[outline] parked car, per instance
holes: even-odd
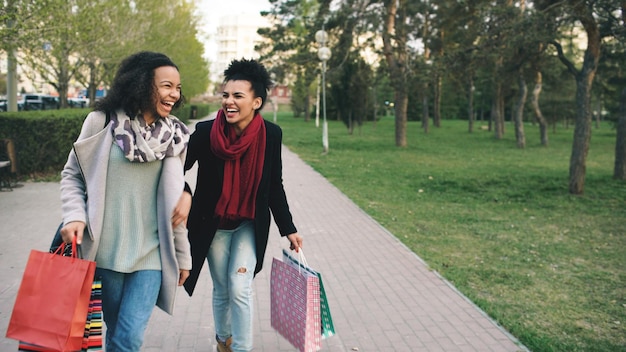
[[[89,104],[89,99],[80,97],[70,97],[72,98],[68,98],[68,105],[73,108],[84,108],[88,106]]]
[[[23,105],[23,110],[44,110],[57,109],[60,107],[60,103],[58,97],[48,95],[40,94],[24,94],[22,97],[24,102]]]
[[[105,97],[107,93],[107,90],[105,89],[97,89],[95,93],[95,101],[98,101]],[[87,89],[86,89],[79,91],[78,97],[88,99],[89,94]]]
[[[1,98],[0,101],[0,112],[4,112],[8,111],[8,100],[3,98]],[[24,106],[24,102],[23,99],[17,101],[17,105],[18,111],[22,111]]]

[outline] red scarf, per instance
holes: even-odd
[[[210,132],[211,151],[218,157],[224,160],[224,178],[221,195],[216,206],[215,215],[220,218],[228,220],[255,219],[255,200],[263,169],[266,144],[266,131],[263,118],[257,113],[249,124],[243,131],[240,136],[236,135],[235,129],[227,123],[223,110],[220,109]]]

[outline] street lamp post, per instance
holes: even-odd
[[[316,32],[315,37],[316,42],[319,44],[318,57],[322,63],[322,87],[323,121],[323,134],[322,138],[323,148],[324,154],[328,153],[329,148],[328,139],[328,128],[326,116],[326,85],[325,81],[326,69],[326,62],[330,59],[331,55],[331,51],[326,45],[328,37],[326,31],[323,29]]]
[[[270,99],[272,103],[273,113],[273,122],[276,123],[277,121],[277,112],[278,108],[277,103],[277,98],[276,79],[276,75],[272,71],[271,75],[272,85],[273,85],[271,93],[271,97]]]
[[[319,127],[319,121],[320,97],[320,88],[321,84],[320,79],[320,75],[317,75],[316,79],[317,83],[316,96],[316,107],[315,124],[316,128]]]

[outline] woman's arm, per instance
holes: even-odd
[[[82,243],[82,238],[87,221],[86,198],[86,185],[73,147],[69,153],[67,161],[61,173],[61,197],[64,226],[61,231],[64,242],[71,242],[72,238],[76,235],[78,244]],[[84,121],[77,141],[87,138],[97,133],[102,130],[105,118],[104,112],[91,112]]]
[[[185,182],[185,187],[175,208],[172,215],[172,224],[175,229],[179,224],[184,223],[186,225],[192,202],[192,192],[191,188],[187,182]],[[187,148],[184,163],[184,170],[185,172],[192,168],[197,161],[201,148],[198,146],[202,139],[201,133],[196,129],[190,137]],[[202,123],[195,125],[199,128],[204,125]]]

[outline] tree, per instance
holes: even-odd
[[[619,97],[616,99],[598,99],[600,107],[597,112],[598,117],[602,116],[604,111],[608,112],[608,118],[615,123],[616,129],[616,140],[614,170],[613,178],[619,180],[626,180],[626,71],[626,55],[623,54],[626,52],[626,1],[621,1],[621,25],[614,26],[614,38],[603,42],[601,58],[599,64],[599,68],[603,73],[602,78],[599,83],[599,97]]]
[[[435,27],[443,33],[431,44],[435,53],[439,53],[434,60],[438,75],[445,75],[446,79],[451,82],[451,87],[457,87],[464,91],[467,99],[467,107],[468,131],[473,133],[474,119],[474,103],[476,71],[479,65],[477,45],[482,21],[477,17],[481,5],[476,1],[469,1],[465,2],[444,2],[437,7],[435,19]]]
[[[518,18],[514,18],[513,33],[525,33],[521,35],[511,35],[514,55],[508,61],[512,71],[516,73],[518,85],[517,92],[518,96],[513,113],[516,140],[518,148],[525,148],[526,142],[524,127],[524,115],[528,92],[527,78],[533,79],[535,83],[531,98],[534,117],[539,124],[542,144],[547,146],[547,125],[539,106],[539,98],[542,88],[542,74],[540,68],[545,58],[545,51],[546,43],[554,38],[554,14],[547,11],[544,4],[540,1],[536,2],[534,8],[527,10],[526,1],[522,0],[517,6],[520,10]]]
[[[523,69],[520,68],[518,75],[518,98],[513,115],[514,122],[517,147],[523,149],[526,145],[526,141],[524,129],[523,120],[524,109],[527,97],[528,90],[524,75]]]
[[[376,42],[376,36],[372,34],[371,29],[379,23],[376,19],[370,16],[367,9],[368,1],[358,0],[349,0],[342,3],[329,19],[328,27],[334,29],[337,39],[333,49],[332,69],[329,76],[333,83],[331,92],[333,101],[342,102],[334,105],[338,116],[346,125],[349,133],[353,133],[354,128],[361,125],[375,109],[375,102],[370,91],[377,84],[373,80],[372,55],[378,49],[380,44]]]
[[[38,34],[27,41],[22,41],[20,58],[26,73],[33,81],[39,77],[54,87],[58,92],[62,107],[67,107],[67,95],[70,83],[76,81],[87,87],[90,93],[91,102],[94,102],[96,88],[101,85],[107,86],[111,81],[119,62],[125,57],[138,50],[150,50],[161,51],[169,55],[179,66],[186,94],[191,96],[204,92],[208,84],[208,65],[202,57],[204,49],[196,37],[197,20],[193,16],[193,5],[184,1],[174,3],[162,0],[102,0],[98,1],[84,0],[33,0],[31,4],[29,16],[21,19],[20,26]]]
[[[323,27],[329,13],[328,9],[329,3],[320,2],[313,0],[300,0],[292,1],[270,0],[272,7],[270,11],[261,13],[271,22],[273,26],[258,29],[258,34],[267,39],[256,47],[257,51],[261,54],[260,58],[274,75],[278,81],[290,83],[292,87],[296,88],[298,101],[291,103],[298,107],[293,111],[299,114],[302,109],[307,122],[310,115],[310,105],[311,97],[309,88],[318,76],[316,71],[321,70],[320,62],[317,58],[317,47],[315,47],[315,32]],[[329,41],[333,37],[329,34]]]
[[[543,146],[548,146],[548,123],[541,110],[539,102],[539,97],[543,87],[543,78],[542,74],[540,70],[535,70],[535,82],[533,90],[531,96],[531,104],[533,112],[533,116],[539,125],[540,133],[540,141]]]
[[[513,81],[513,77],[519,77],[519,68],[512,69],[511,65],[517,51],[515,46],[512,42],[516,36],[515,29],[516,20],[518,19],[518,13],[514,5],[512,0],[497,0],[497,6],[488,8],[487,17],[487,22],[485,28],[485,42],[482,46],[483,51],[481,55],[486,59],[484,62],[492,65],[492,95],[491,116],[494,126],[494,135],[496,139],[502,139],[505,131],[505,98],[510,89],[507,83]]]
[[[407,117],[408,95],[406,78],[408,73],[407,34],[406,21],[406,13],[403,9],[407,2],[406,0],[384,0],[384,26],[382,34],[383,44],[383,51],[389,70],[390,81],[394,89],[395,131],[395,138],[396,146],[403,147],[407,146],[406,132],[407,124]]]
[[[559,14],[551,9],[553,1],[535,1],[535,7],[536,11],[533,12],[530,25],[537,38],[527,46],[535,55],[531,54],[529,71],[534,82],[534,86],[531,95],[531,107],[534,119],[539,124],[540,144],[547,147],[549,143],[548,130],[548,122],[543,113],[540,106],[540,96],[543,89],[543,72],[547,58],[545,53],[545,49],[553,38],[556,31],[557,23],[556,19]]]
[[[144,42],[145,34],[148,28],[144,22],[135,20],[137,14],[135,4],[125,0],[107,0],[95,1],[86,0],[77,2],[76,11],[78,20],[76,30],[81,43],[76,48],[76,55],[80,60],[80,66],[74,77],[78,83],[87,88],[89,101],[92,106],[95,102],[97,89],[102,86],[107,87],[112,81],[118,63],[126,56],[134,51]]]
[[[6,95],[7,93],[7,79],[6,74],[0,74],[0,95]]]
[[[141,48],[147,50],[160,51],[167,54],[177,65],[180,71],[183,93],[188,97],[192,97],[207,91],[209,83],[209,75],[208,62],[203,58],[204,46],[198,39],[198,23],[200,19],[194,15],[195,8],[191,2],[184,1],[152,0],[133,0],[137,4],[141,3],[141,11],[146,13],[148,17],[154,19],[145,24],[147,31]]]
[[[624,88],[621,93],[621,104],[620,113],[617,125],[617,132],[615,154],[614,173],[613,178],[620,180],[626,180],[626,88]]]
[[[341,65],[340,77],[333,86],[333,97],[342,103],[336,106],[340,118],[348,128],[349,133],[352,134],[355,127],[360,127],[366,118],[368,111],[372,111],[373,99],[370,98],[369,90],[369,86],[372,82],[372,72],[370,66],[365,63],[358,53],[353,53],[350,57],[357,57],[348,61]]]
[[[573,145],[570,159],[569,182],[569,193],[574,194],[583,194],[586,172],[586,159],[588,154],[591,135],[592,114],[591,109],[591,89],[598,66],[603,38],[613,36],[615,24],[620,22],[615,16],[618,10],[617,1],[591,1],[569,0],[563,2],[562,5],[571,18],[581,23],[587,36],[586,47],[582,66],[579,70],[565,55],[560,43],[553,40],[552,44],[556,47],[559,58],[576,80],[576,115]]]
[[[25,44],[23,43],[29,43],[33,40],[37,39],[39,35],[37,26],[41,25],[32,21],[33,13],[38,8],[38,4],[31,1],[19,0],[7,0],[2,2],[2,6],[0,9],[0,51],[4,51],[7,56],[7,83],[8,111],[17,111],[17,50]]]
[[[528,88],[525,77],[524,64],[527,59],[525,53],[528,51],[526,47],[528,45],[525,41],[519,44],[516,43],[517,48],[513,49],[518,52],[518,61],[513,60],[517,65],[518,98],[513,113],[513,117],[517,147],[521,149],[526,148],[526,141],[523,120],[525,106],[527,99]],[[521,0],[519,7],[521,16],[516,19],[518,23],[522,23],[522,27],[528,27],[525,25],[526,13],[526,4],[525,0]]]
[[[78,17],[73,3],[61,0],[38,0],[33,2],[34,6],[31,17],[24,21],[29,21],[29,27],[35,29],[38,35],[21,47],[20,61],[27,69],[23,71],[31,81],[36,82],[38,78],[43,80],[42,84],[47,83],[53,86],[58,93],[62,107],[67,107],[67,94],[70,81],[80,66],[79,59],[73,55],[80,43],[80,36],[76,35]]]

